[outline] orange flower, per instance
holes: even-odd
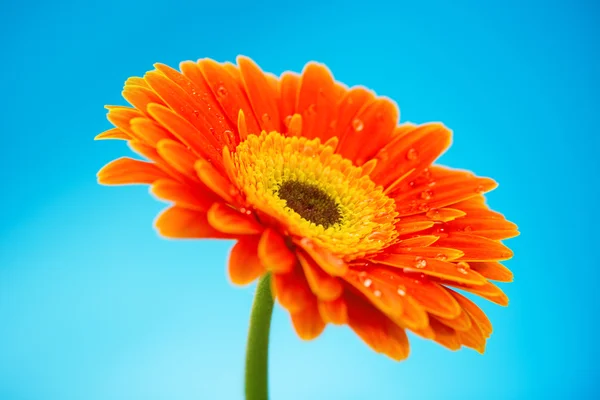
[[[108,106],[108,118],[116,127],[99,135],[96,139],[123,139],[149,161],[121,158],[106,165],[98,174],[100,184],[150,184],[153,195],[174,204],[160,215],[155,224],[161,235],[173,238],[214,238],[235,239],[228,266],[232,282],[245,285],[270,272],[273,292],[279,303],[290,312],[294,328],[302,339],[316,338],[328,323],[349,325],[368,345],[396,360],[404,359],[410,353],[406,329],[454,350],[466,346],[482,352],[493,328],[482,310],[456,290],[473,293],[503,306],[509,302],[505,294],[489,280],[512,281],[512,273],[499,262],[511,258],[512,252],[499,241],[518,235],[516,226],[486,206],[483,194],[497,187],[493,180],[431,164],[451,143],[451,132],[440,123],[398,125],[399,112],[395,104],[362,87],[348,88],[335,81],[325,65],[309,62],[301,74],[285,73],[280,78],[262,72],[252,60],[239,56],[237,65],[205,59],[181,64],[182,73],[161,64],[142,78],[128,78],[122,95],[133,107]]]

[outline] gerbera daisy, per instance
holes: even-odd
[[[327,67],[311,61],[300,74],[287,72],[279,77],[264,72],[250,58],[238,57],[237,65],[205,59],[180,64],[181,72],[159,63],[142,78],[127,79],[122,96],[134,107],[108,106],[108,118],[116,127],[101,134],[96,139],[125,139],[146,161],[123,157],[106,165],[98,174],[100,184],[149,184],[154,195],[173,204],[156,219],[157,232],[169,238],[218,238],[235,240],[227,266],[233,283],[244,285],[268,275],[274,298],[288,311],[297,334],[304,339],[317,338],[327,324],[348,324],[372,349],[400,361],[410,354],[406,330],[455,350],[465,345],[482,353],[493,328],[483,312],[461,292],[468,292],[505,306],[509,299],[492,281],[512,281],[512,273],[500,263],[513,255],[500,241],[518,235],[517,226],[487,207],[483,195],[497,186],[492,179],[478,177],[469,172],[431,165],[451,143],[451,132],[441,123],[399,124],[399,111],[394,103],[362,87],[349,88],[335,81]]]

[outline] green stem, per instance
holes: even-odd
[[[246,400],[268,400],[268,357],[269,335],[274,300],[271,292],[270,281],[271,279],[269,273],[260,278],[258,283],[254,300],[251,312],[246,354],[245,387]]]

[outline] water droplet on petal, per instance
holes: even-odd
[[[417,151],[413,148],[412,148],[410,149],[409,149],[406,155],[407,160],[411,160],[409,161],[415,160],[417,159],[418,155]]]
[[[457,271],[461,273],[462,274],[467,275],[470,268],[469,264],[465,262],[458,262],[457,265]]]
[[[427,265],[427,261],[422,257],[416,257],[415,260],[415,267],[418,268],[425,268]]]
[[[371,286],[372,282],[372,280],[368,278],[364,280],[363,285],[367,288],[369,288]]]
[[[382,295],[381,291],[377,290],[374,290],[373,293],[374,296],[377,297],[381,297],[381,293]]]
[[[268,113],[264,113],[261,118],[262,120],[262,122],[266,123],[270,121],[271,119],[270,115]]]
[[[405,286],[401,285],[399,285],[397,289],[397,293],[401,296],[405,296],[406,294],[406,290]]]
[[[427,200],[431,199],[432,195],[433,197],[433,192],[429,190],[425,190],[427,191],[423,191],[420,196],[422,199]]]
[[[483,185],[480,185],[476,187],[475,192],[479,194],[481,194],[485,192],[485,189]]]
[[[316,113],[316,105],[314,104],[310,104],[308,108],[308,113],[311,114],[311,115]]]
[[[226,88],[222,85],[220,85],[217,90],[217,94],[221,97],[225,97],[228,93]]]
[[[442,261],[446,261],[448,258],[448,256],[442,253],[438,253],[435,257],[437,259]]]
[[[418,206],[418,210],[422,212],[426,212],[430,210],[430,207],[426,204],[423,203]]]
[[[471,226],[468,226],[464,227],[464,232],[471,232],[473,230]]]
[[[364,124],[362,120],[358,119],[354,119],[352,122],[352,126],[354,131],[357,132],[361,132],[364,128]]]

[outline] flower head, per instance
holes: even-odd
[[[109,107],[108,118],[116,127],[98,135],[98,139],[125,139],[146,161],[123,157],[106,165],[98,174],[101,184],[149,184],[154,195],[173,204],[156,219],[156,227],[163,236],[174,238],[219,238],[236,240],[227,264],[232,282],[246,285],[265,273],[272,273],[272,289],[279,303],[289,312],[298,335],[306,340],[317,337],[328,323],[349,325],[371,348],[398,360],[407,357],[409,348],[406,329],[454,350],[466,346],[482,352],[493,328],[480,308],[457,291],[473,293],[503,306],[509,301],[504,293],[489,280],[512,281],[512,273],[498,262],[512,257],[512,252],[499,241],[518,235],[516,226],[486,206],[483,194],[497,187],[494,180],[431,164],[450,144],[451,132],[440,123],[400,124],[396,104],[361,87],[348,88],[335,81],[325,66],[309,62],[301,74],[285,73],[279,78],[261,71],[252,60],[239,56],[237,65],[206,60],[181,63],[181,72],[160,64],[142,78],[128,78],[122,95],[134,107]]]

